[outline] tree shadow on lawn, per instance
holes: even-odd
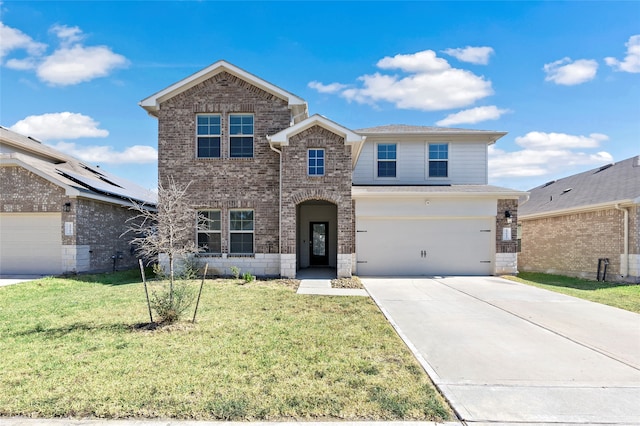
[[[166,332],[179,331],[190,331],[197,326],[190,322],[163,323],[161,322],[145,322],[132,324],[128,323],[95,324],[81,323],[75,323],[64,326],[51,328],[39,323],[29,329],[15,333],[19,336],[40,336],[48,338],[61,338],[73,333],[82,332],[147,332],[162,331]]]

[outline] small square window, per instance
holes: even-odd
[[[325,168],[325,149],[308,149],[308,175],[313,176],[323,176]]]

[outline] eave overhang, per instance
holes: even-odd
[[[514,190],[484,185],[447,185],[443,186],[429,185],[403,186],[394,186],[383,185],[379,186],[352,186],[352,198],[356,199],[373,198],[418,198],[422,197],[437,198],[488,198],[511,199],[519,199],[528,195],[528,192]]]
[[[294,117],[308,114],[308,107],[305,100],[270,83],[250,73],[223,60],[221,60],[195,73],[140,101],[139,105],[147,111],[152,116],[157,117],[161,103],[185,91],[222,72],[226,72],[239,78],[269,93],[286,101]]]
[[[323,116],[315,113],[314,115],[283,130],[273,135],[267,135],[266,137],[271,147],[280,148],[283,146],[288,146],[291,137],[316,125],[342,137],[346,146],[352,146],[352,165],[354,168],[365,140],[366,136],[361,135]]]
[[[532,220],[553,217],[562,216],[570,214],[584,213],[609,209],[614,209],[618,207],[630,207],[640,205],[640,197],[633,199],[629,199],[610,201],[602,203],[580,206],[536,213],[526,214],[519,213],[519,220]]]

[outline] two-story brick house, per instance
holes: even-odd
[[[158,120],[159,179],[163,182],[172,177],[179,184],[191,183],[188,194],[191,203],[199,212],[200,224],[194,216],[194,240],[204,249],[201,258],[220,273],[227,273],[232,265],[259,275],[295,277],[297,270],[317,265],[335,268],[338,276],[361,275],[410,275],[515,273],[517,261],[515,231],[518,200],[523,192],[487,185],[487,149],[505,133],[412,126],[386,126],[353,131],[320,115],[309,116],[306,101],[225,61],[219,61],[147,98],[139,104]]]

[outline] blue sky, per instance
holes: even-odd
[[[33,137],[81,159],[152,189],[156,186],[157,122],[138,106],[139,101],[222,58],[308,101],[310,113],[319,113],[351,129],[388,124],[405,124],[505,131],[507,135],[490,148],[490,184],[525,190],[558,178],[640,154],[640,2],[479,2],[332,2],[50,1],[5,1],[0,4],[0,125]]]

